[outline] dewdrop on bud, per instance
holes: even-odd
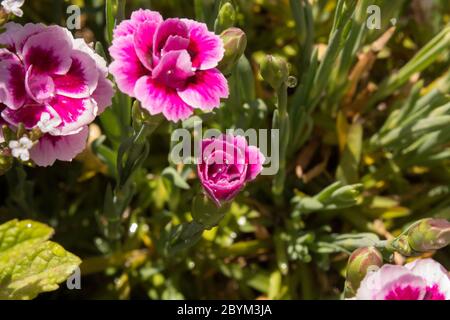
[[[362,280],[363,280],[368,272],[375,271],[383,265],[383,259],[381,253],[374,247],[364,247],[355,250],[350,256],[348,262],[347,267],[345,287],[345,297],[348,298],[353,297],[358,289]]]
[[[297,86],[298,82],[297,78],[293,76],[289,76],[286,82],[286,85],[290,88],[295,88]]]
[[[273,89],[278,90],[282,84],[287,82],[289,75],[289,70],[287,61],[283,58],[278,57],[270,55],[267,55],[260,65],[260,71],[261,75],[264,79]]]
[[[240,58],[243,55],[247,45],[247,40],[246,35],[241,29],[237,28],[230,28],[222,32],[220,36],[224,44],[224,48],[225,50],[223,59],[219,62],[219,69],[226,75],[230,74]]]

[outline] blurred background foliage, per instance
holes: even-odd
[[[179,224],[191,220],[191,200],[200,191],[193,166],[175,166],[168,161],[170,133],[176,126],[153,119],[153,133],[138,152],[148,153],[130,179],[120,179],[127,171],[127,162],[122,168],[117,162],[124,150],[118,147],[131,136],[132,101],[118,92],[113,105],[90,127],[90,147],[72,163],[58,163],[50,168],[16,168],[0,179],[0,222],[16,218],[37,220],[50,225],[57,231],[53,239],[82,259],[82,290],[61,290],[41,295],[42,299],[66,298],[71,299],[176,299],[180,298],[195,299],[295,299],[340,298],[344,284],[344,274],[348,254],[356,248],[398,235],[409,223],[424,217],[450,218],[450,2],[446,0],[345,0],[229,0],[118,0],[126,3],[125,18],[136,8],[149,8],[160,11],[164,17],[187,17],[205,21],[213,31],[218,10],[226,1],[233,4],[234,25],[246,31],[248,43],[245,54],[229,78],[231,96],[215,114],[202,115],[204,126],[224,130],[228,128],[270,128],[277,95],[261,78],[257,67],[267,53],[285,57],[290,63],[291,80],[288,109],[291,131],[286,158],[285,178],[282,193],[272,195],[271,177],[263,176],[246,188],[232,204],[219,225],[203,233],[192,248],[170,242],[196,230],[180,230]],[[82,8],[82,28],[74,34],[96,44],[98,52],[109,46],[115,0],[26,0],[24,17],[17,21],[65,25],[68,5],[75,4]],[[367,7],[374,4],[381,8],[381,28],[372,30],[366,27]],[[436,259],[450,269],[450,252],[448,248],[435,253]],[[181,124],[190,130],[192,120]]]

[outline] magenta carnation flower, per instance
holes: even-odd
[[[118,86],[121,91],[139,100],[144,108],[153,115],[162,113],[167,119],[175,122],[186,119],[193,114],[193,110],[197,108],[208,112],[219,106],[221,98],[229,97],[228,87],[226,79],[216,67],[224,54],[223,44],[220,38],[208,30],[206,25],[192,20],[174,18],[164,20],[159,13],[148,10],[138,10],[133,13],[130,20],[123,21],[114,31],[114,39],[109,51],[114,60],[110,67],[110,71],[114,76]]]
[[[28,130],[38,128],[45,134],[30,150],[31,159],[39,166],[52,165],[56,159],[69,161],[84,149],[88,132],[87,126],[110,104],[114,93],[112,84],[107,78],[108,71],[105,60],[98,55],[81,39],[74,39],[67,29],[57,26],[46,26],[42,24],[28,24],[24,26],[14,23],[7,23],[5,32],[0,35],[0,44],[6,47],[0,50],[0,103],[1,121],[14,128],[22,122]]]
[[[232,200],[244,187],[247,182],[255,179],[262,171],[265,160],[264,156],[257,147],[248,145],[246,139],[241,136],[223,135],[215,139],[206,139],[202,140],[201,149],[201,156],[198,160],[197,168],[199,177],[203,187],[208,196],[219,206],[223,202]]]
[[[418,259],[404,266],[392,265],[384,265],[378,270],[373,272],[369,272],[361,283],[356,295],[357,300],[450,300],[450,278],[447,271],[438,263],[431,259]]]

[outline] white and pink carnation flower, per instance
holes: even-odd
[[[356,295],[355,299],[360,300],[450,300],[450,278],[448,273],[442,265],[431,259],[418,259],[403,266],[385,264],[378,271],[369,272],[361,283]]]
[[[27,24],[23,26],[15,23],[7,23],[5,32],[0,35],[0,43],[5,47],[0,50],[0,103],[1,121],[13,128],[22,123],[28,131],[38,127],[44,134],[30,151],[31,158],[38,166],[48,166],[53,164],[55,160],[70,161],[85,148],[88,132],[87,126],[110,104],[114,93],[112,83],[107,78],[108,72],[106,61],[81,39],[75,39],[67,29],[57,26],[46,26],[42,24]]]
[[[138,10],[132,14],[131,19],[123,21],[114,31],[113,45],[109,48],[114,61],[110,67],[110,71],[114,76],[119,89],[123,92],[138,99],[143,107],[153,115],[162,113],[168,120],[175,122],[186,119],[193,114],[195,108],[208,112],[220,106],[220,98],[227,98],[229,93],[227,81],[220,71],[216,68],[224,54],[223,42],[218,36],[208,30],[206,25],[192,20],[173,18],[164,20],[158,12],[147,10]]]

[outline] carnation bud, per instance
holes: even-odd
[[[436,219],[429,218],[420,220],[411,226],[408,230],[408,241],[410,245],[415,251],[419,252],[423,252],[435,250],[440,249],[446,246],[450,243],[450,222],[444,219]]]
[[[355,295],[359,287],[361,282],[365,277],[368,272],[373,271],[381,267],[383,263],[383,259],[381,253],[374,247],[363,247],[355,250],[350,256],[348,261],[347,268],[345,287],[345,297],[349,298]]]
[[[225,48],[224,56],[219,65],[219,69],[226,75],[230,74],[233,68],[237,63],[241,56],[243,55],[247,45],[247,40],[246,35],[241,29],[237,28],[230,28],[222,32],[220,36],[224,44],[224,50]]]
[[[395,250],[404,255],[409,256],[440,249],[446,246],[450,243],[450,222],[444,219],[440,219],[426,218],[413,223],[409,228],[398,237],[394,239],[389,243],[389,247],[394,250]]]
[[[271,55],[267,55],[260,65],[260,72],[265,81],[268,82],[273,89],[278,90],[283,83],[286,83],[289,75],[289,70],[287,61],[283,58],[277,57]]]
[[[234,26],[236,18],[236,12],[232,4],[228,2],[227,1],[220,9],[217,18],[215,22],[215,31],[218,33],[224,30],[233,26]]]
[[[350,185],[344,186],[338,189],[332,193],[331,198],[334,202],[343,203],[356,203],[357,199],[360,195],[363,188],[362,184],[356,184],[354,185]]]

